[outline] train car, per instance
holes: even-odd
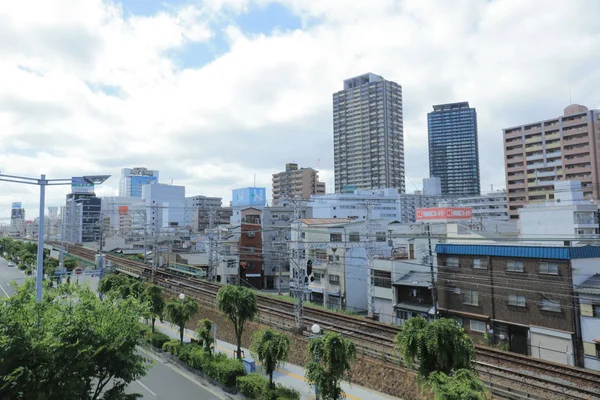
[[[166,269],[170,272],[175,273],[182,276],[198,278],[205,278],[207,275],[207,267],[201,267],[178,263],[170,262]]]

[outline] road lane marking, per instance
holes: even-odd
[[[304,377],[291,372],[286,371],[281,369],[276,369],[276,371],[282,373],[291,377],[302,381],[308,383]],[[178,331],[171,327],[157,322],[156,325],[170,330],[175,332],[178,334],[180,333]],[[235,350],[227,349],[228,348],[223,348],[217,345],[216,347],[224,352],[229,353],[235,354]],[[342,393],[348,398],[354,400],[362,400],[359,398],[354,396],[347,393]],[[184,337],[188,338],[193,339],[193,337],[184,332]]]
[[[4,294],[5,294],[7,298],[10,298],[10,296],[2,286],[1,284],[0,287],[0,288]]]
[[[153,396],[158,398],[158,396],[138,379],[136,379],[136,382],[142,386],[145,389]]]

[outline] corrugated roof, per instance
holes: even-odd
[[[301,219],[301,223],[308,225],[317,225],[336,224],[340,224],[347,223],[355,221],[351,219],[339,218],[312,218],[310,219]]]
[[[600,274],[595,274],[589,278],[583,283],[574,290],[579,293],[586,294],[600,295]]]
[[[461,255],[477,255],[486,256],[509,257],[562,260],[566,260],[586,258],[600,258],[600,246],[563,247],[511,245],[482,245],[460,244],[436,244],[436,254]]]
[[[424,272],[410,271],[392,284],[396,285],[403,286],[428,287],[432,286],[431,285],[431,274]]]

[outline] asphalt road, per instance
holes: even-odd
[[[145,353],[146,358],[150,359],[154,363],[148,371],[146,375],[128,386],[127,393],[138,393],[142,395],[144,400],[198,400],[196,399],[217,400],[223,398],[208,390],[209,384],[199,381],[193,376],[186,371],[166,361],[164,361],[152,355]],[[16,291],[9,283],[13,281],[19,283],[23,282],[26,276],[23,272],[14,267],[8,267],[7,261],[0,257],[0,297],[5,297],[10,296]]]

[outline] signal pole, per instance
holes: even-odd
[[[214,240],[214,222],[216,211],[212,206],[209,210],[209,258],[208,262],[209,266],[208,271],[208,279],[211,283],[215,281],[216,273],[215,257]]]
[[[293,274],[294,288],[290,287],[290,293],[295,299],[294,313],[296,326],[299,331],[302,327],[303,317],[303,299],[307,285],[307,278],[304,270],[300,264],[300,251],[299,246],[300,242],[299,237],[296,237],[297,248],[292,248],[292,240],[288,241],[289,247],[289,253],[290,261],[293,266]],[[302,198],[295,198],[287,200],[294,208],[294,218],[292,223],[300,224],[302,208],[306,205],[306,200]],[[299,236],[299,229],[296,230],[297,236]]]
[[[366,210],[367,216],[367,222],[366,226],[367,234],[365,245],[368,272],[367,285],[367,302],[368,316],[374,319],[376,315],[374,296],[375,289],[374,278],[374,261],[375,257],[373,236],[373,232],[378,225],[372,221],[372,211],[375,206],[374,203],[368,201],[363,204],[363,206]]]

